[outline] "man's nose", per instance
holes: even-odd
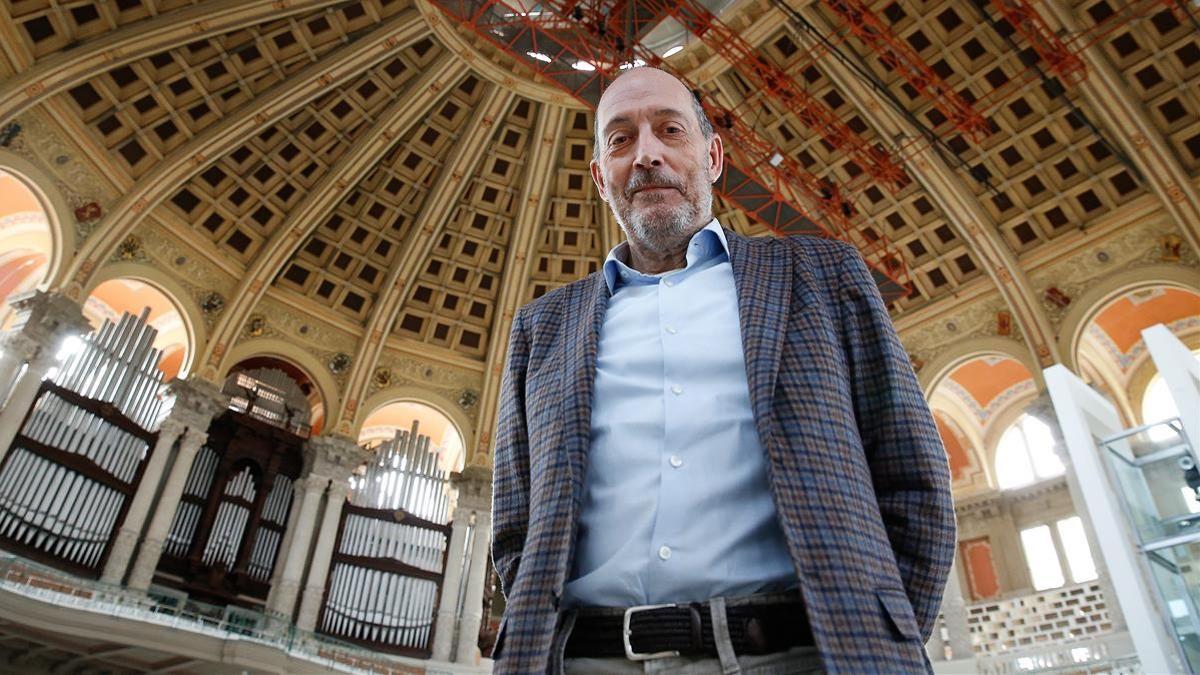
[[[663,145],[653,133],[639,133],[638,137],[634,163],[636,168],[648,169],[660,166],[663,162]]]

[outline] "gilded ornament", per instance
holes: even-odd
[[[260,337],[265,334],[267,326],[267,320],[263,315],[255,314],[250,317],[246,324],[245,331],[247,336],[254,338]]]
[[[1160,251],[1160,258],[1162,262],[1175,263],[1180,262],[1182,251],[1182,240],[1178,235],[1172,234],[1166,234],[1159,237]]]
[[[479,394],[473,390],[468,389],[461,392],[458,401],[459,405],[465,410],[470,410],[478,402]]]
[[[328,361],[327,366],[332,373],[336,375],[342,374],[348,370],[352,362],[352,357],[344,352],[338,352]]]
[[[117,254],[120,259],[128,261],[136,259],[142,253],[142,242],[136,235],[129,235],[118,246]]]
[[[12,142],[19,136],[22,128],[17,122],[11,122],[0,129],[0,147],[9,147]]]
[[[379,388],[385,388],[391,385],[392,375],[390,369],[385,367],[380,367],[375,370],[372,377],[372,380],[375,386]]]
[[[218,313],[225,307],[225,299],[221,294],[215,291],[210,291],[201,299],[200,304],[201,310],[208,314],[213,314]]]

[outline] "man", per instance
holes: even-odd
[[[497,672],[675,672],[679,673],[910,672],[930,669],[923,646],[932,629],[954,550],[955,528],[946,457],[927,406],[867,267],[852,246],[810,237],[748,239],[721,228],[711,213],[711,190],[723,167],[723,146],[693,96],[677,79],[654,68],[638,68],[621,75],[605,92],[597,109],[593,179],[628,238],[610,253],[602,270],[528,304],[514,318],[501,402],[495,458],[493,556],[508,603],[494,652]]]

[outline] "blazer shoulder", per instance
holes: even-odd
[[[526,325],[535,324],[546,319],[559,316],[568,308],[579,302],[583,298],[587,296],[587,292],[597,283],[604,283],[601,272],[597,271],[575,281],[554,289],[520,307],[517,313],[521,316]]]

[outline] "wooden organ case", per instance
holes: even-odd
[[[158,332],[147,324],[148,310],[139,317],[127,313],[116,323],[106,320],[100,329],[86,336],[51,377],[43,381],[33,403],[0,466],[0,547],[86,577],[98,578],[139,483],[158,434],[148,430],[156,426],[162,406],[160,395],[162,376],[156,365],[162,353],[152,346]]]
[[[419,434],[415,421],[410,432],[398,431],[393,439],[380,445],[360,476],[354,476],[341,519],[317,631],[376,650],[426,658],[431,655],[434,623],[442,587],[450,529],[447,473],[438,467],[438,455],[430,450],[430,437]]]
[[[308,432],[305,398],[296,383],[280,370],[262,369],[230,375],[223,390],[232,396],[229,409],[212,421],[206,443],[200,449],[190,471],[159,562],[157,580],[164,585],[176,587],[201,600],[221,604],[235,604],[261,609],[265,602],[285,532],[293,495],[293,486],[304,470],[304,447]]]

